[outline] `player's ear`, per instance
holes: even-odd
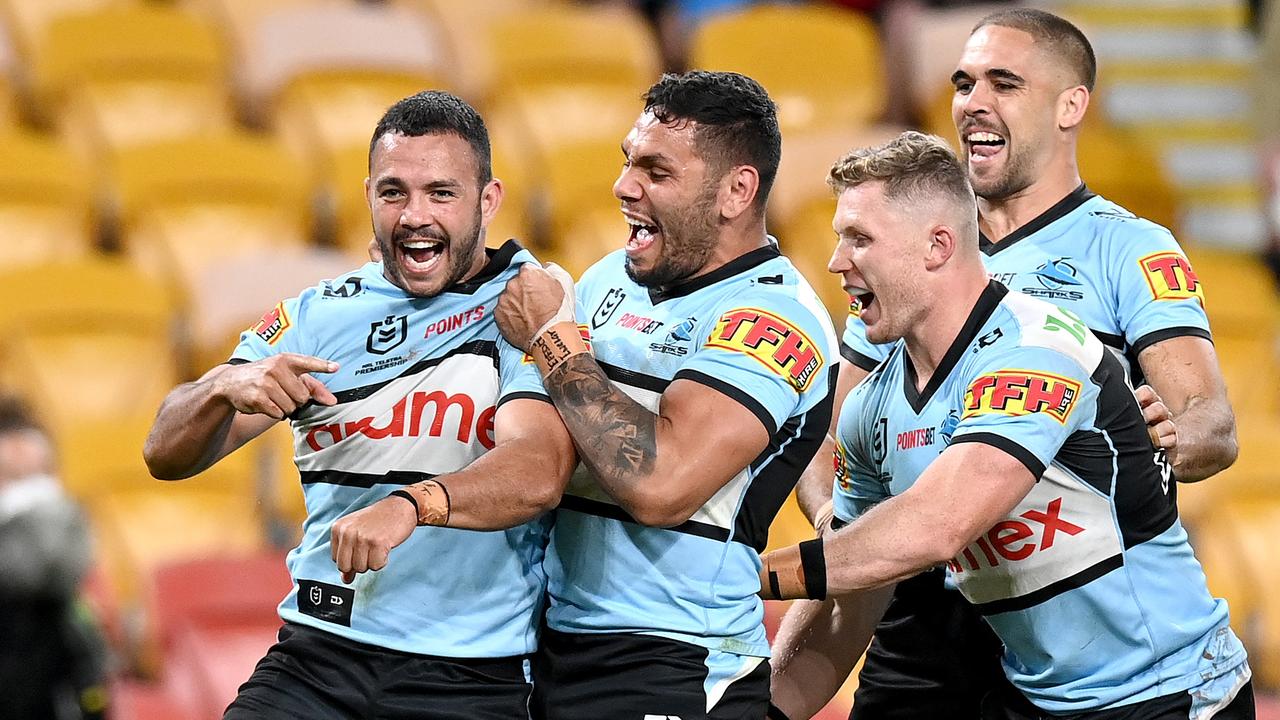
[[[1063,91],[1060,95],[1058,101],[1058,124],[1061,130],[1066,130],[1078,127],[1083,121],[1090,99],[1090,93],[1086,87],[1079,85]]]
[[[732,220],[749,211],[754,203],[759,187],[759,172],[755,167],[748,165],[740,165],[732,168],[726,175],[722,183],[721,192],[720,212],[727,220]]]
[[[481,214],[481,225],[486,228],[499,211],[504,194],[504,190],[501,180],[493,178],[481,188],[480,204]]]
[[[936,225],[930,230],[929,243],[925,257],[925,266],[927,271],[933,271],[941,267],[954,255],[959,237],[954,229],[947,225]]]

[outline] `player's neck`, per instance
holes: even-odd
[[[949,287],[935,289],[930,296],[941,299],[928,308],[905,336],[906,350],[916,373],[918,391],[922,391],[928,384],[967,322],[989,281],[984,270],[979,265],[965,270]]]
[[[705,263],[697,272],[680,281],[684,282],[714,271],[752,251],[767,246],[770,242],[762,223],[755,226],[736,231],[732,229],[727,229],[721,233]]]
[[[1000,199],[977,198],[979,211],[979,227],[983,235],[991,242],[998,243],[1054,206],[1078,187],[1081,181],[1074,164],[1068,169],[1047,175],[1020,191]]]

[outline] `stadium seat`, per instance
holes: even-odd
[[[545,7],[551,0],[488,0],[484,3],[460,2],[453,0],[399,0],[402,5],[425,10],[442,33],[455,59],[454,77],[463,96],[483,104],[489,99],[496,82],[496,58],[491,51],[491,25],[501,17]]]
[[[367,256],[356,262],[349,256],[333,250],[310,247],[275,247],[251,248],[232,256],[212,259],[191,278],[186,290],[191,310],[187,317],[186,338],[189,344],[191,375],[201,374],[210,368],[227,360],[238,343],[241,333],[253,325],[279,302],[327,279],[334,278],[367,262]]]
[[[281,624],[278,620],[243,623],[226,626],[183,626],[171,651],[165,659],[163,669],[166,684],[194,716],[194,720],[218,720],[230,702],[235,699],[238,687],[249,678],[258,662],[275,642]]]
[[[246,79],[246,103],[250,119],[275,129],[287,147],[311,168],[313,184],[323,197],[331,198],[337,189],[324,184],[334,176],[336,157],[347,148],[367,147],[372,130],[386,109],[396,101],[426,89],[452,89],[451,61],[441,35],[421,11],[389,5],[288,6],[262,16],[244,46],[240,63]]]
[[[270,551],[243,555],[229,554],[162,564],[154,569],[147,590],[151,621],[155,638],[164,652],[170,651],[184,626],[216,628],[237,625],[279,625],[276,607],[292,587],[283,552]]]
[[[267,139],[237,134],[229,134],[152,144],[120,153],[114,165],[122,241],[126,253],[137,266],[154,277],[168,279],[187,311],[200,311],[189,303],[198,300],[191,292],[201,286],[201,276],[216,262],[269,249],[300,248],[308,243],[313,220],[305,172],[287,151]]]
[[[843,330],[843,323],[849,311],[849,296],[844,292],[840,278],[828,272],[827,267],[835,247],[836,237],[832,228],[832,223],[836,202],[832,196],[825,200],[815,199],[808,205],[795,212],[793,216],[787,223],[771,227],[771,231],[776,231],[781,250],[796,266],[813,288],[833,319],[838,332]]]
[[[92,252],[94,233],[90,177],[87,173],[74,171],[78,162],[68,150],[45,136],[24,132],[10,132],[0,136],[0,269],[57,261],[76,261]]]
[[[500,15],[491,21],[489,49],[495,64],[495,94],[515,89],[551,85],[563,85],[621,87],[639,94],[657,79],[660,67],[654,40],[643,20],[636,12],[624,6],[586,6],[567,4],[553,4]]]
[[[63,262],[0,272],[0,382],[23,390],[55,433],[62,427],[91,420],[124,422],[128,418],[151,414],[178,378],[171,334],[176,308],[164,285],[151,281],[123,262],[93,258],[78,262]]]
[[[1197,245],[1187,249],[1188,258],[1198,278],[1204,285],[1205,305],[1215,336],[1252,337],[1268,336],[1275,337],[1280,329],[1280,298],[1277,294],[1271,276],[1258,258],[1250,253]]]
[[[837,159],[853,149],[878,145],[893,139],[906,129],[895,125],[877,124],[859,127],[830,128],[784,134],[782,158],[769,200],[770,219],[784,224],[793,218],[795,214],[815,202],[828,202],[834,197],[826,181],[831,167]]]
[[[99,158],[115,150],[158,140],[227,129],[233,125],[224,51],[214,27],[176,8],[151,5],[115,7],[61,16],[51,21],[46,36],[34,50],[32,68],[34,96],[45,116],[55,121],[84,158]]]
[[[791,131],[829,126],[855,128],[879,119],[885,107],[886,91],[882,73],[879,41],[873,22],[859,13],[817,4],[760,4],[708,18],[694,33],[691,51],[692,67],[741,72],[761,82],[777,104],[784,137]]]
[[[255,497],[217,490],[182,490],[180,483],[169,486],[156,481],[153,489],[114,493],[97,499],[93,504],[91,515],[104,569],[122,608],[139,608],[146,597],[146,582],[157,567],[178,561],[258,552],[267,547],[262,519],[256,512]]]

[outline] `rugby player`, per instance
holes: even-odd
[[[158,479],[179,479],[199,473],[281,420],[289,420],[308,511],[301,542],[287,557],[294,587],[280,605],[281,634],[226,712],[225,718],[527,718],[530,655],[535,650],[545,584],[541,564],[549,525],[543,514],[557,502],[576,459],[567,432],[544,392],[536,368],[499,335],[493,313],[504,284],[533,257],[513,241],[487,251],[484,232],[502,202],[502,184],[491,175],[489,138],[482,118],[464,100],[431,90],[405,99],[388,110],[373,133],[366,188],[380,260],[279,303],[243,335],[231,361],[172,391],[161,407],[145,449],[147,464]]]

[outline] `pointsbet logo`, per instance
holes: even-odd
[[[811,339],[792,323],[774,314],[755,308],[740,308],[724,313],[719,319],[705,346],[741,352],[758,361],[768,369],[782,377],[799,392],[807,391],[823,363],[823,357]]]
[[[1204,301],[1204,293],[1200,282],[1187,259],[1177,252],[1167,251],[1145,256],[1139,260],[1154,300],[1181,300],[1195,298],[1203,305]]]
[[[1020,416],[1036,413],[1045,413],[1064,425],[1072,410],[1082,385],[1076,380],[1052,374],[1035,371],[1010,369],[981,375],[970,385],[965,394],[962,420],[989,414]]]

